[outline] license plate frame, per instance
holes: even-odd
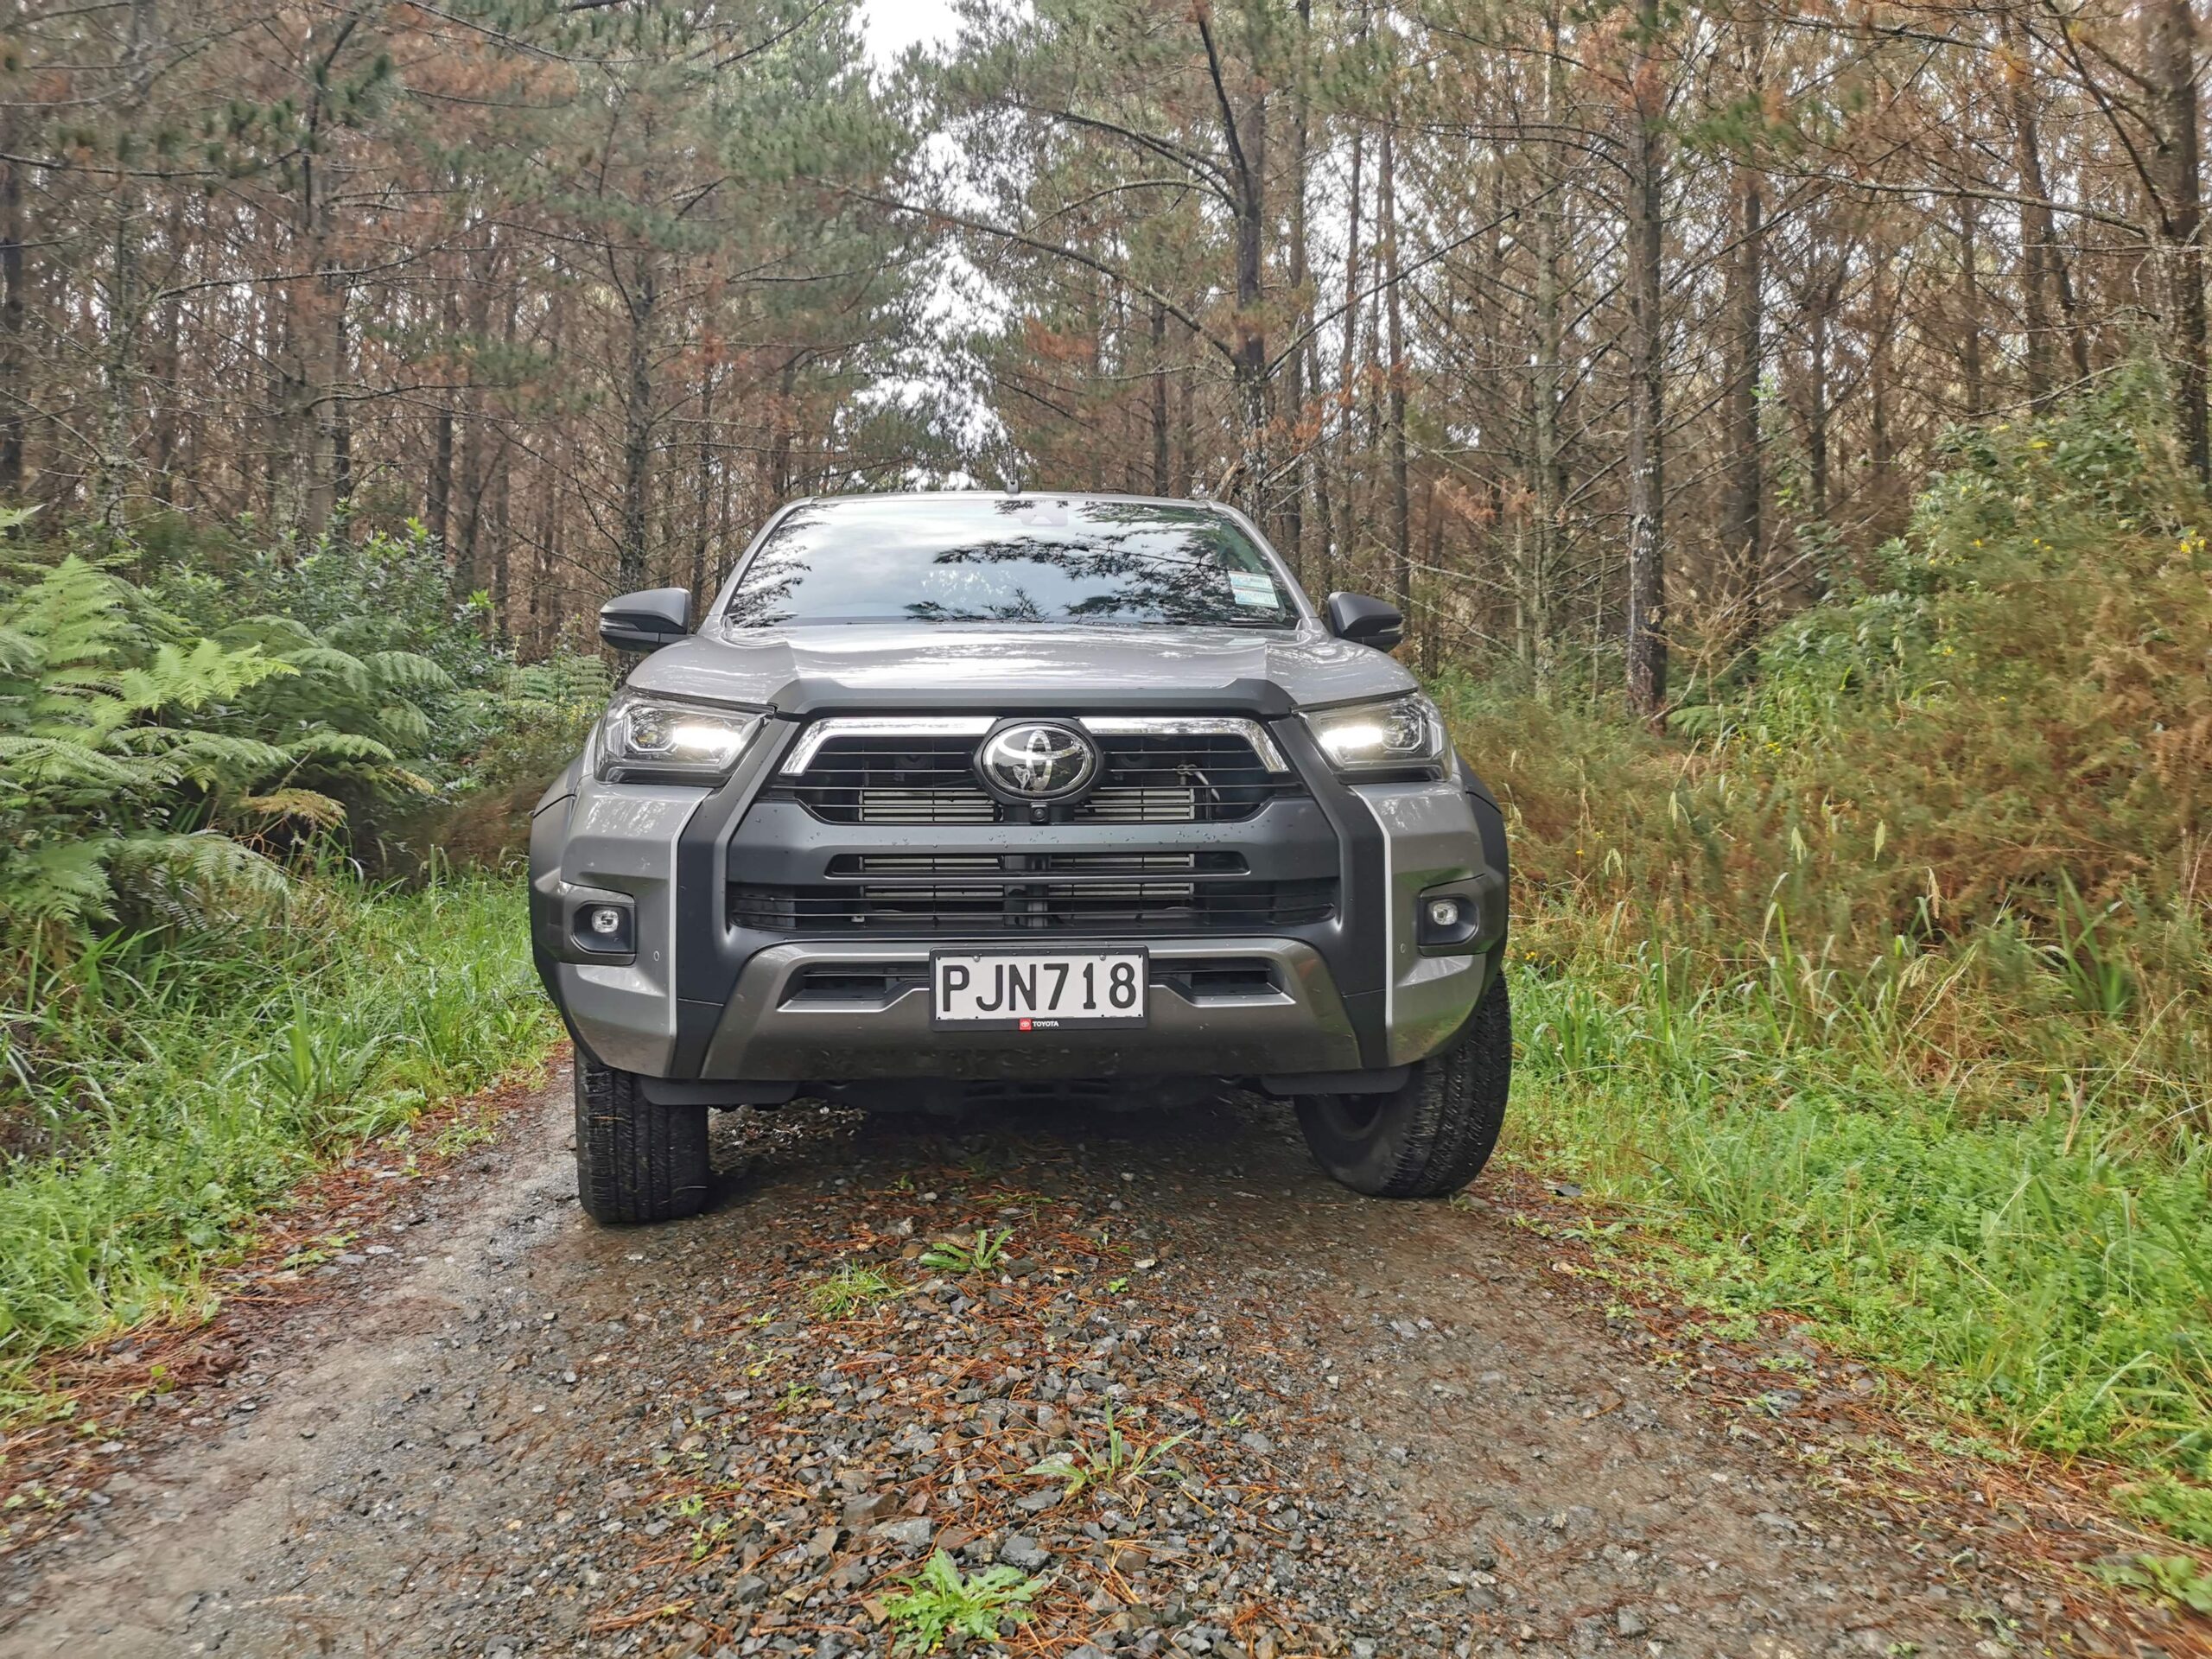
[[[931,950],[930,961],[930,1020],[932,1029],[952,1031],[990,1031],[1042,1034],[1057,1033],[1141,1029],[1147,1024],[1149,955],[1143,946],[1080,950],[1052,950],[1008,946]],[[1015,963],[1036,963],[1037,972],[1028,982],[1025,1001],[1038,1002],[1046,973],[1052,964],[1068,964],[1067,976],[1052,982],[1051,1005],[1024,1011],[982,1010],[972,1014],[947,1014],[947,968],[968,966],[971,973],[980,967]],[[1133,1011],[1086,1013],[1068,1006],[1084,965],[1103,969],[1110,978],[1112,963],[1133,963],[1135,1004]],[[1111,989],[1093,982],[1091,999],[1103,1004]],[[1017,989],[1002,982],[995,988],[1002,1003]]]

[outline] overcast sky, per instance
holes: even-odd
[[[957,19],[950,0],[862,0],[861,11],[871,55],[879,65],[887,63],[909,44],[949,39],[957,30]]]
[[[870,59],[880,72],[910,44],[950,43],[957,32],[957,17],[951,0],[861,0],[861,10]],[[986,322],[1003,298],[957,249],[947,245],[934,271],[928,318],[942,348],[968,329]],[[948,352],[922,379],[883,382],[878,391],[890,397],[953,390],[957,404],[966,411],[955,421],[967,429],[970,442],[981,444],[993,434],[997,423],[985,406],[957,387],[956,362]],[[942,479],[913,478],[909,482],[965,486],[973,482],[963,473]],[[925,360],[934,353],[925,348],[922,354]]]

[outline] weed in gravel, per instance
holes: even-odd
[[[817,1314],[825,1319],[842,1319],[872,1309],[902,1294],[904,1288],[878,1268],[849,1262],[842,1262],[833,1274],[812,1287],[809,1297]]]
[[[1144,1446],[1125,1435],[1109,1411],[1106,1418],[1104,1440],[1093,1446],[1080,1445],[1051,1455],[1025,1470],[1026,1476],[1064,1482],[1063,1501],[1073,1499],[1088,1489],[1119,1488],[1131,1492],[1160,1472],[1155,1466],[1163,1456],[1189,1438],[1188,1433],[1177,1433]]]
[[[956,1239],[940,1241],[931,1245],[918,1260],[925,1269],[935,1272],[963,1274],[994,1271],[1002,1263],[1012,1230],[990,1230],[979,1228],[973,1240]]]
[[[2191,1544],[2212,1548],[2212,1487],[2187,1484],[2171,1476],[2161,1476],[2151,1480],[2116,1487],[2113,1496],[2124,1512],[2155,1524],[2178,1539]]]
[[[971,1577],[962,1574],[948,1554],[939,1549],[919,1573],[904,1580],[905,1588],[883,1600],[885,1614],[897,1633],[900,1649],[918,1653],[937,1652],[949,1636],[995,1643],[999,1640],[1002,1618],[1021,1623],[1032,1617],[1026,1605],[1045,1586],[1046,1580],[1029,1578],[1013,1567],[995,1566]]]
[[[2212,1573],[2206,1573],[2196,1560],[2189,1556],[2138,1554],[2106,1563],[2099,1570],[2099,1576],[2111,1583],[2137,1589],[2157,1599],[2202,1614],[2212,1614]]]

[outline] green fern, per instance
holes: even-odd
[[[205,908],[219,895],[268,891],[281,880],[264,858],[220,835],[186,832],[185,814],[229,791],[243,792],[288,758],[264,741],[172,723],[226,704],[291,670],[253,647],[233,649],[204,639],[163,638],[175,626],[128,584],[72,554],[14,590],[0,591],[0,916],[79,931],[114,914],[120,891],[129,888],[157,909]]]
[[[610,690],[604,664],[580,656],[518,668],[484,637],[481,610],[454,603],[441,549],[425,537],[323,537],[307,550],[245,547],[213,535],[152,550],[124,539],[94,559],[74,551],[0,542],[0,926],[13,919],[84,940],[111,922],[189,924],[272,892],[282,878],[270,861],[327,836],[382,839],[398,814],[547,775],[572,751]],[[25,517],[0,512],[0,534]],[[137,584],[118,571],[151,572]]]

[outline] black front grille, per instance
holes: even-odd
[[[829,738],[813,755],[804,775],[781,781],[772,794],[801,802],[815,817],[832,823],[925,825],[1028,822],[1028,809],[1003,807],[977,782],[971,761],[981,739],[969,736],[851,734]],[[1273,799],[1305,793],[1294,773],[1269,772],[1246,737],[1227,733],[1193,735],[1114,734],[1101,737],[1102,775],[1094,791],[1072,808],[1055,809],[1055,816],[1073,823],[1150,823],[1234,822],[1248,817]]]
[[[830,860],[825,873],[832,879],[875,877],[985,877],[995,880],[1007,875],[1091,877],[1115,875],[1152,876],[1187,874],[1217,876],[1246,874],[1249,869],[1244,854],[1230,851],[1208,850],[1190,852],[969,853],[874,853],[836,855]]]
[[[1266,880],[1205,876],[1194,870],[1190,880],[1035,880],[1004,869],[993,878],[979,871],[974,879],[916,880],[865,879],[802,886],[731,885],[728,917],[733,925],[788,936],[1032,933],[1165,934],[1300,925],[1325,921],[1335,913],[1337,883],[1332,880]]]

